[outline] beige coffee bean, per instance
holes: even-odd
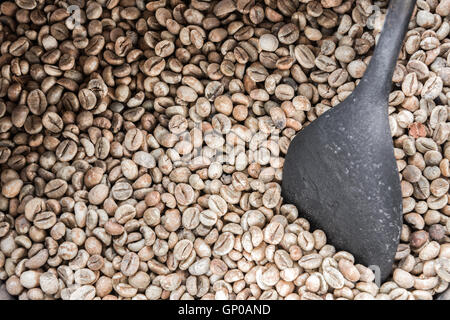
[[[78,150],[77,146],[75,142],[70,140],[63,140],[58,146],[55,153],[56,153],[57,158],[61,161],[66,162],[72,160],[75,156]]]
[[[340,61],[345,63],[349,63],[353,61],[355,57],[355,52],[353,48],[349,46],[340,46],[336,48],[335,53],[336,59]]]
[[[421,176],[421,172],[420,169],[415,166],[411,165],[409,165],[405,167],[405,168],[402,172],[403,177],[408,181],[411,182],[418,182]]]
[[[436,98],[442,90],[443,86],[443,83],[441,78],[437,76],[431,76],[425,83],[421,91],[421,94],[424,99],[427,99],[432,100]]]
[[[268,224],[264,230],[264,241],[270,244],[271,244],[275,245],[280,243],[284,235],[284,227],[278,222],[272,222]]]
[[[121,169],[123,174],[126,178],[130,180],[134,180],[137,179],[139,173],[138,172],[138,168],[136,164],[132,160],[126,159],[121,162]]]
[[[43,115],[42,122],[43,126],[48,130],[53,133],[58,133],[62,131],[64,126],[63,120],[62,119],[57,113],[53,112],[47,112]]]
[[[17,1],[16,2],[17,6],[21,8],[22,9],[28,10],[32,10],[36,8],[37,4],[38,3],[34,0],[19,0]]]
[[[314,54],[307,46],[303,45],[299,45],[295,47],[295,57],[298,63],[303,67],[307,69],[312,69],[315,65],[314,60],[315,62],[315,58]]]
[[[149,286],[151,279],[150,281],[150,276],[146,273],[142,271],[138,271],[136,274],[130,277],[129,277],[128,281],[130,285],[137,289],[145,290]]]
[[[180,241],[175,245],[174,250],[174,257],[178,260],[183,260],[189,257],[193,249],[193,242],[187,239],[185,239]]]
[[[361,276],[358,270],[351,261],[348,260],[344,258],[340,259],[338,264],[339,266],[339,270],[346,279],[350,281],[355,282],[359,280]]]
[[[304,256],[298,261],[299,265],[303,268],[311,270],[314,269],[318,268],[322,263],[322,256],[319,254],[312,253]]]
[[[87,110],[91,110],[96,106],[97,102],[97,98],[94,93],[94,92],[89,89],[86,88],[81,90],[78,94],[78,98],[79,102],[83,109]]]
[[[179,275],[174,273],[172,274],[171,274],[163,276],[160,283],[162,288],[165,290],[169,291],[173,291],[179,287],[181,283],[181,279]]]
[[[315,242],[314,237],[310,232],[306,231],[302,231],[298,234],[297,241],[298,245],[305,251],[311,251],[314,247]]]
[[[422,276],[420,277],[416,277],[415,279],[414,288],[421,290],[429,290],[437,286],[439,281],[439,278],[437,277],[426,277]]]
[[[220,256],[222,256],[228,254],[232,249],[234,245],[235,238],[233,234],[229,232],[223,232],[218,238],[214,245],[213,249],[214,253]]]
[[[189,230],[195,229],[199,224],[200,223],[199,216],[199,210],[196,208],[188,208],[183,212],[182,217],[182,223],[183,227]],[[208,219],[204,221],[209,221],[209,219]]]
[[[156,166],[156,162],[153,156],[149,153],[143,151],[139,151],[135,153],[134,152],[133,159],[134,163],[145,168],[146,168],[150,169],[155,167]]]
[[[442,178],[438,178],[438,179],[432,181],[430,185],[430,190],[433,195],[437,197],[439,197],[443,196],[448,193],[449,188],[449,184],[448,181]]]
[[[31,112],[36,115],[40,115],[44,113],[47,107],[47,99],[45,95],[41,90],[37,89],[35,89],[28,94],[27,99],[27,104],[29,108],[30,112]]]
[[[114,184],[114,185],[111,189],[111,193],[113,198],[117,200],[122,201],[127,199],[130,198],[133,192],[133,189],[129,183],[125,182],[118,182]]]
[[[89,169],[88,169],[84,175],[84,183],[88,188],[92,188],[100,183],[104,173],[103,169],[99,167],[93,167]]]
[[[273,52],[278,48],[279,42],[277,38],[277,37],[272,34],[268,33],[270,34],[265,34],[260,37],[259,39],[259,43],[261,50],[272,52]]]
[[[23,181],[20,179],[13,179],[9,181],[2,186],[2,195],[6,197],[7,198],[12,198],[16,197],[19,193],[23,185]]]
[[[450,279],[450,259],[443,257],[437,259],[434,264],[435,270],[435,271],[440,278],[448,282],[447,279]]]
[[[181,205],[185,206],[191,204],[194,200],[194,196],[195,196],[193,188],[190,185],[182,183],[178,184],[175,188],[175,197],[177,202]]]
[[[117,208],[115,212],[114,217],[117,222],[118,223],[123,225],[127,222],[133,219],[136,215],[136,208],[133,206],[129,204],[123,204]]]
[[[218,219],[217,213],[211,210],[204,210],[199,213],[197,218],[195,216],[189,219],[199,219],[198,220],[199,222],[205,226],[210,227],[215,225]],[[191,222],[188,223],[195,223],[195,220]]]
[[[187,102],[192,102],[196,101],[198,96],[196,92],[191,88],[187,86],[179,86],[177,90],[177,97]]]
[[[42,249],[39,251],[27,260],[24,265],[29,269],[38,269],[45,265],[46,264],[49,257],[49,251],[46,249]]]
[[[74,290],[70,295],[70,300],[93,300],[95,296],[96,290],[94,289],[96,288],[91,285],[84,285]]]
[[[74,274],[74,277],[75,283],[82,285],[86,285],[94,283],[96,279],[96,276],[94,272],[93,271],[86,268],[81,268],[83,269],[76,270]]]
[[[280,28],[280,29],[278,33],[278,38],[281,43],[286,44],[293,44],[299,37],[299,31],[298,27],[294,24],[293,23],[289,23],[284,25]]]
[[[135,274],[138,271],[139,267],[139,257],[136,253],[132,252],[129,252],[123,256],[120,266],[120,271],[126,276],[131,276]]]
[[[424,246],[420,252],[419,254],[419,258],[423,260],[430,260],[438,256],[440,248],[439,243],[435,242],[436,241],[431,241],[431,242]]]
[[[67,241],[61,244],[58,249],[58,256],[59,256],[64,260],[72,260],[76,256],[78,252],[78,248],[75,243]]]
[[[135,128],[134,128],[126,132],[125,136],[124,145],[127,149],[131,151],[135,151],[139,149],[143,142],[144,138],[142,133],[139,129]],[[133,161],[137,162],[134,160],[133,160]]]
[[[209,271],[210,267],[210,258],[206,257],[205,257],[198,260],[190,266],[189,267],[189,273],[195,276],[200,276],[207,273]]]
[[[291,100],[294,96],[295,93],[293,88],[291,86],[283,84],[280,85],[275,88],[275,96],[279,99],[283,101]]]
[[[59,283],[57,278],[54,273],[48,272],[44,272],[46,273],[41,274],[39,279],[39,283],[41,288],[44,293],[49,294],[54,294],[58,292],[59,288]]]
[[[88,198],[90,203],[94,205],[98,205],[102,204],[109,194],[109,187],[103,184],[99,184],[95,186],[89,191]]]
[[[60,198],[65,194],[68,188],[68,186],[67,182],[61,179],[53,179],[48,182],[45,186],[44,191],[45,195],[50,198],[56,198],[54,199]]]
[[[24,287],[28,289],[31,289],[36,287],[39,286],[40,278],[42,272],[40,272],[32,270],[28,270],[23,272],[20,276],[20,284]]]
[[[50,211],[45,211],[35,215],[33,222],[34,226],[42,230],[45,230],[49,229],[55,225],[57,221],[57,217],[56,217],[55,213],[54,213]]]
[[[410,273],[398,268],[394,270],[393,277],[394,281],[401,287],[407,289],[408,289],[414,286],[414,278]]]

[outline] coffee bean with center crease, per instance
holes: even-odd
[[[94,56],[100,53],[100,52],[103,48],[105,44],[105,38],[101,35],[96,35],[91,38],[90,39],[88,44],[86,48],[84,49],[86,54],[89,55]]]
[[[30,45],[30,44],[27,38],[23,37],[22,37],[11,43],[11,45],[9,47],[9,53],[14,56],[18,57],[23,55],[28,49]]]
[[[342,85],[347,81],[348,77],[348,73],[345,69],[339,68],[341,69],[336,69],[336,70],[332,72],[328,78],[328,84],[332,87],[338,87]]]
[[[298,28],[295,24],[291,23],[288,23],[281,27],[279,31],[278,32],[278,38],[281,43],[286,44],[292,44],[297,41],[298,38],[300,33]]]
[[[77,145],[74,141],[70,140],[63,140],[58,146],[55,152],[56,156],[60,161],[67,162],[72,160],[76,155],[78,150]]]
[[[58,256],[62,258],[64,260],[72,260],[76,256],[78,252],[78,248],[76,244],[72,242],[68,241],[61,243],[58,249]]]
[[[124,145],[127,149],[131,151],[135,151],[139,149],[142,144],[144,139],[143,134],[140,129],[134,128],[126,132],[125,136]]]
[[[267,70],[264,67],[264,66],[259,63],[254,63],[247,68],[247,73],[252,80],[256,82],[261,82],[265,80],[269,74]]]
[[[177,90],[177,95],[180,99],[185,101],[188,102],[194,102],[197,98],[198,97],[196,92],[191,88],[187,86],[179,86]]]
[[[38,213],[35,217],[33,221],[33,224],[38,228],[44,230],[49,229],[54,226],[57,221],[56,215],[53,212],[49,211],[43,211],[45,212]]]
[[[4,147],[0,147],[0,164],[6,163],[11,155],[11,150],[6,147],[2,146]]]
[[[67,182],[61,179],[53,179],[48,182],[45,186],[44,191],[45,195],[49,198],[58,199],[62,197],[66,192],[68,188],[68,186]]]
[[[117,222],[121,224],[125,224],[128,221],[134,218],[136,214],[136,210],[134,206],[127,204],[123,204],[125,205],[122,205],[118,208],[117,209],[114,216]]]
[[[208,227],[212,227],[217,222],[218,218],[218,217],[217,213],[216,213],[211,210],[204,210],[199,213],[198,218],[199,222],[203,225]]]
[[[126,276],[131,276],[135,274],[138,270],[139,266],[139,258],[137,254],[133,252],[129,252],[123,256],[120,266],[120,269],[122,273]]]
[[[26,204],[24,210],[26,219],[29,221],[33,221],[36,214],[38,213],[46,210],[46,204],[44,200],[36,197],[37,198],[30,199]]]
[[[87,266],[90,270],[95,271],[97,271],[103,268],[104,264],[104,258],[100,255],[93,255],[91,256],[90,256],[87,262]]]
[[[95,145],[95,156],[99,159],[106,159],[108,156],[110,152],[110,144],[109,140],[105,137],[100,137],[102,138],[98,139]]]
[[[280,223],[276,222],[270,222],[272,223],[268,224],[264,231],[264,239],[267,243],[272,244],[276,244],[280,243],[283,237],[284,233],[284,229],[282,225]]]
[[[189,257],[193,249],[193,244],[190,240],[186,239],[180,241],[175,245],[174,250],[174,257],[178,260],[183,260]]]
[[[17,0],[14,2],[18,5],[17,6],[21,8],[21,9],[32,10],[36,8],[37,4],[36,0]]]
[[[299,64],[303,67],[307,69],[312,69],[315,65],[315,57],[313,52],[305,45],[299,45],[295,47],[294,51],[295,57]]]
[[[47,107],[47,99],[44,93],[39,89],[35,89],[28,94],[27,99],[27,104],[31,112],[36,115],[40,115],[45,112],[45,111]]]
[[[97,102],[97,98],[94,93],[90,90],[86,88],[79,91],[78,96],[79,102],[82,108],[86,110],[91,110],[96,106]]]
[[[182,223],[183,227],[189,230],[191,230],[195,228],[199,225],[200,221],[199,220],[199,210],[195,208],[188,208],[183,212],[182,217]]]
[[[143,73],[147,75],[152,77],[154,76],[158,76],[164,69],[166,65],[166,60],[161,57],[157,56],[153,56],[155,57],[151,57],[141,64],[141,69]]]
[[[126,182],[119,182],[115,183],[111,190],[111,193],[114,199],[123,201],[131,197],[133,190],[130,184]]]
[[[42,119],[39,117],[35,115],[32,115],[28,116],[24,124],[24,128],[26,132],[27,133],[31,135],[37,134],[41,132],[43,127],[42,124]]]
[[[164,40],[160,42],[155,46],[155,51],[156,55],[157,55],[164,58],[169,56],[173,53],[175,49],[175,45],[171,42],[167,40]]]
[[[229,232],[223,232],[219,237],[214,245],[214,246],[213,252],[220,256],[228,254],[232,249],[233,248],[235,239],[233,234]]]
[[[47,249],[41,249],[28,259],[25,263],[25,267],[29,269],[38,269],[42,267],[47,261],[49,257],[49,253]]]
[[[57,113],[53,112],[46,112],[43,116],[42,121],[42,125],[48,130],[53,133],[58,133],[62,131],[64,127],[64,124],[62,119]]]
[[[291,100],[294,96],[295,93],[293,88],[291,86],[284,84],[280,84],[282,85],[277,86],[275,90],[275,96],[279,99],[283,101]]]

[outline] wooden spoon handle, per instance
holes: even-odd
[[[400,50],[402,46],[403,40],[407,31],[408,25],[415,6],[416,0],[391,0],[380,37],[369,65],[359,86],[359,90],[364,89],[373,93],[375,98],[379,100],[380,94],[388,95],[390,91],[392,83],[392,77]]]

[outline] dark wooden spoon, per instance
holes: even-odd
[[[295,204],[303,216],[310,220],[313,227],[320,228],[326,232],[330,242],[339,249],[351,252],[358,262],[379,270],[382,282],[391,273],[402,224],[402,199],[399,177],[395,159],[388,117],[388,97],[391,89],[393,73],[401,46],[415,5],[416,0],[391,0],[389,6],[382,32],[370,63],[359,84],[347,99],[324,114],[301,131],[291,142],[284,164],[282,186],[283,197],[289,203]]]

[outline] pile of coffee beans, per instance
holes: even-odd
[[[383,25],[388,1],[352,0],[11,0],[0,3],[0,278],[7,293],[21,299],[135,299],[291,299],[304,300],[363,299],[430,300],[447,289],[450,279],[450,205],[448,201],[450,169],[450,21],[450,0],[418,0],[395,71],[389,102],[390,123],[403,194],[403,226],[392,277],[386,283],[380,283],[375,270],[359,264],[351,253],[336,250],[322,230],[314,230],[293,205],[282,202],[281,187],[283,161],[294,134],[345,99],[352,92],[365,71]]]

